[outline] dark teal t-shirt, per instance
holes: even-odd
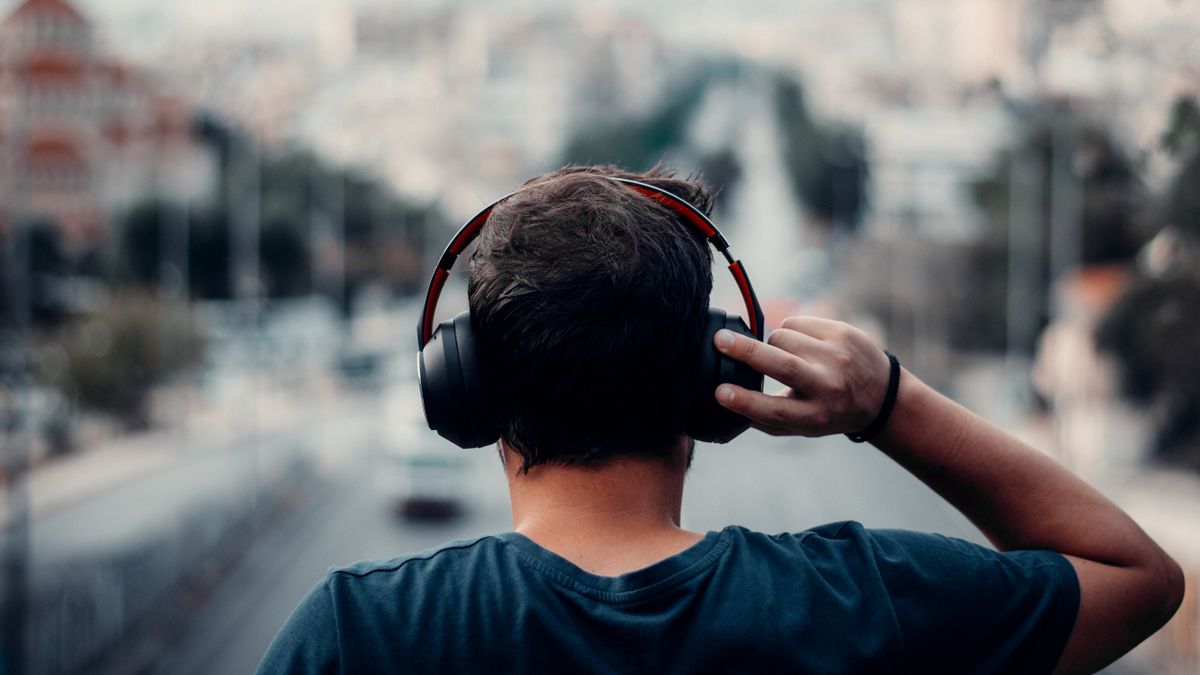
[[[851,521],[790,534],[767,535],[731,525],[675,556],[618,578],[592,575],[514,532],[457,542],[416,555],[334,569],[309,592],[280,631],[260,664],[259,673],[694,673],[886,673],[1040,673],[1052,670],[1073,626],[1080,598],[1074,570],[1062,555],[1046,551],[999,552],[949,537],[896,530],[869,530]]]

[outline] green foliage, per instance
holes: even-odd
[[[1012,190],[1010,183],[1019,154],[1032,162],[1031,168],[1039,179],[1036,189],[1037,227],[1043,259],[1048,251],[1052,231],[1064,223],[1055,222],[1053,182],[1057,173],[1080,190],[1079,222],[1082,228],[1080,261],[1083,265],[1130,261],[1152,233],[1145,218],[1148,197],[1135,167],[1111,132],[1099,124],[1083,118],[1069,108],[1051,110],[1027,120],[1017,143],[999,155],[989,172],[972,182],[969,189],[972,199],[984,215],[990,237],[1003,238],[1009,226]]]
[[[669,150],[679,145],[687,128],[714,76],[713,72],[707,69],[670,94],[661,106],[646,117],[637,119],[617,119],[605,124],[590,126],[581,130],[568,141],[563,153],[563,164],[611,164],[637,171],[646,170],[663,160]]]
[[[1195,100],[1187,97],[1179,97],[1173,103],[1168,126],[1162,137],[1162,146],[1176,158],[1185,158],[1193,155],[1200,150],[1200,107]]]
[[[259,251],[263,281],[269,297],[292,297],[307,294],[311,288],[310,284],[312,272],[308,245],[302,234],[295,229],[287,221],[267,222],[260,234]]]
[[[847,126],[822,124],[813,118],[808,108],[800,84],[789,77],[778,75],[775,79],[775,106],[782,133],[784,161],[795,194],[815,217],[830,226],[853,231],[860,222],[866,206],[866,186],[869,170],[865,141],[861,133]]]
[[[1200,108],[1195,101],[1189,98],[1180,98],[1174,104],[1169,127],[1163,138],[1163,146],[1181,161],[1181,165],[1168,190],[1165,207],[1167,222],[1178,232],[1194,241],[1200,241]]]
[[[1097,346],[1114,357],[1119,368],[1122,393],[1131,401],[1142,404],[1161,403],[1164,416],[1156,441],[1156,448],[1165,457],[1176,458],[1200,467],[1200,361],[1196,356],[1200,351],[1200,275],[1194,267],[1185,267],[1159,278],[1139,278],[1112,308],[1097,330]]]
[[[175,237],[186,236],[189,290],[194,297],[224,299],[233,297],[233,225],[257,218],[258,260],[264,290],[268,298],[292,297],[321,290],[312,247],[318,228],[333,228],[340,222],[348,261],[346,285],[352,287],[380,278],[400,292],[412,292],[418,287],[422,271],[415,264],[396,269],[386,264],[392,249],[400,248],[419,258],[427,229],[440,227],[443,217],[436,207],[400,199],[376,180],[326,166],[308,153],[288,153],[275,157],[262,157],[256,176],[250,180],[234,179],[236,163],[227,161],[221,200],[191,210],[185,217],[180,206],[152,198],[136,205],[125,215],[120,226],[121,280],[145,289],[161,283],[163,261],[174,262],[170,248]],[[170,230],[186,226],[186,234]]]
[[[1200,151],[1184,161],[1174,179],[1166,197],[1165,212],[1167,221],[1181,234],[1196,240],[1200,240]]]
[[[119,229],[121,266],[119,277],[136,285],[153,286],[159,283],[162,275],[163,253],[171,228],[182,228],[187,226],[186,217],[181,207],[156,198],[151,198],[138,203],[124,217]]]
[[[1006,347],[1006,294],[1008,280],[1009,230],[1014,212],[1012,180],[1017,162],[1025,162],[1021,170],[1033,176],[1032,185],[1023,188],[1033,190],[1036,235],[1027,248],[1015,253],[1035,259],[1037,276],[1022,281],[1031,287],[1032,312],[1039,328],[1049,323],[1051,294],[1050,248],[1053,229],[1064,226],[1054,211],[1054,177],[1078,191],[1079,263],[1084,265],[1130,262],[1152,233],[1148,225],[1149,198],[1134,165],[1110,130],[1068,108],[1055,108],[1027,118],[1014,145],[1000,152],[989,171],[969,184],[970,196],[984,218],[985,233],[961,254],[971,263],[963,270],[955,292],[948,293],[951,339],[955,347],[999,350]],[[1028,342],[1013,347],[1032,353],[1037,335],[1030,335]]]
[[[28,312],[26,317],[33,327],[51,327],[66,319],[69,310],[62,296],[61,289],[69,270],[68,260],[63,248],[58,225],[46,217],[35,217],[16,222],[9,233],[0,238],[0,283],[0,320],[7,323],[15,320],[13,301],[27,305],[18,311]]]
[[[742,166],[736,155],[732,149],[726,147],[719,150],[705,154],[699,159],[699,172],[703,179],[716,190],[715,197],[714,209],[719,211],[725,207],[730,194],[730,188],[736,185],[742,176]]]
[[[1200,249],[1200,110],[1194,100],[1183,98],[1174,103],[1168,130],[1163,137],[1163,146],[1181,162],[1164,198],[1166,221],[1178,240],[1174,263],[1154,276],[1141,276],[1109,311],[1096,332],[1097,347],[1113,356],[1120,373],[1122,394],[1135,403],[1157,405],[1162,414],[1155,445],[1161,456],[1200,468],[1200,358]]]
[[[132,428],[143,427],[149,422],[147,404],[150,391],[173,375],[195,364],[201,356],[203,346],[185,305],[167,303],[150,293],[125,293],[112,296],[104,307],[88,318],[68,325],[40,346],[37,360],[41,378],[58,389],[82,408],[112,415]]]
[[[175,258],[186,256],[189,292],[192,296],[209,299],[228,299],[232,297],[230,258],[231,246],[229,215],[224,209],[208,207],[193,210],[185,215],[181,207],[158,198],[151,198],[136,204],[124,217],[120,226],[120,257],[117,278],[120,284],[149,291],[162,284],[164,263],[184,262]],[[186,253],[170,251],[171,240],[177,238],[186,240]],[[174,228],[186,228],[186,232],[178,232]]]
[[[713,60],[701,64],[694,73],[666,95],[663,101],[647,116],[597,121],[591,121],[572,136],[564,146],[561,163],[566,164],[609,164],[635,171],[642,171],[664,162],[674,153],[686,154],[703,180],[715,189],[715,207],[719,210],[741,177],[742,171],[737,155],[728,144],[714,150],[702,151],[688,145],[687,130],[711,88],[718,83],[738,76],[747,66],[742,62],[734,60]]]
[[[1008,251],[1006,242],[991,237],[968,245],[953,246],[946,249],[935,249],[928,265],[938,268],[941,278],[953,281],[930,289],[932,296],[928,301],[945,307],[947,339],[955,348],[970,351],[1004,351],[1007,339]],[[1030,351],[1034,348],[1030,344],[1023,347]]]

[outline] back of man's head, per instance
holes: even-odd
[[[669,457],[683,432],[694,389],[693,375],[712,284],[711,253],[701,234],[681,222],[667,207],[605,176],[636,179],[670,191],[707,213],[711,210],[711,192],[703,185],[657,168],[640,175],[609,166],[568,167],[528,181],[517,194],[495,208],[483,229],[472,261],[469,288],[470,306],[490,411],[494,414],[502,439],[523,457],[524,469],[547,463],[594,465],[619,456]]]

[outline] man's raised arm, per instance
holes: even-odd
[[[1117,506],[1059,464],[938,393],[905,370],[890,420],[873,443],[965,514],[1000,550],[1047,549],[1062,553],[1074,567],[1080,584],[1080,603],[1076,621],[1055,672],[1093,672],[1113,661],[1161,627],[1174,613],[1182,599],[1184,582],[1180,567]],[[774,396],[723,384],[715,393],[720,404],[753,420],[757,428],[768,433],[813,436],[855,432],[869,425],[885,398],[889,374],[889,360],[865,333],[841,322],[805,317],[788,318],[765,344],[722,330],[716,338],[717,348],[790,387]]]

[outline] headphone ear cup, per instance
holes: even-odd
[[[750,427],[748,419],[721,406],[715,399],[715,390],[720,384],[727,383],[734,384],[753,391],[763,391],[763,375],[741,362],[724,356],[716,348],[713,342],[716,332],[721,329],[727,329],[754,339],[754,335],[739,316],[729,315],[719,308],[710,308],[707,323],[702,332],[695,391],[690,412],[687,432],[689,436],[701,442],[727,443]]]
[[[432,337],[418,355],[418,374],[421,397],[427,424],[441,436],[462,448],[483,447],[497,442],[498,435],[491,417],[486,414],[477,350],[469,313],[464,311],[451,320],[440,323]]]

